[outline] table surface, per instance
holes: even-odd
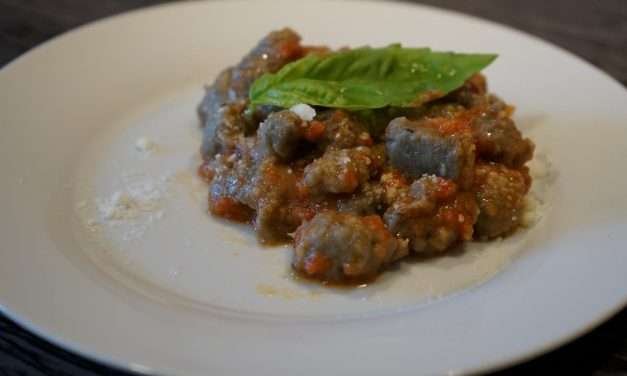
[[[627,0],[593,0],[577,2],[570,0],[472,0],[426,0],[417,2],[455,10],[503,23],[531,33],[569,50],[600,68],[627,86]],[[0,67],[36,45],[67,30],[90,21],[127,10],[167,2],[162,0],[0,0]],[[533,360],[499,372],[505,374],[552,373],[610,375],[627,374],[627,308],[593,331],[569,344]],[[98,375],[103,374],[126,375],[66,351],[30,333],[0,314],[0,375]]]

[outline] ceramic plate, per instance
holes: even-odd
[[[0,174],[0,306],[9,316],[49,340],[102,362],[137,371],[187,375],[230,374],[317,375],[322,373],[415,375],[483,371],[509,365],[555,347],[594,327],[624,305],[627,295],[627,207],[624,162],[627,158],[627,91],[608,76],[559,48],[499,25],[435,9],[395,3],[353,2],[237,2],[180,3],[125,14],[79,28],[31,51],[0,70]],[[289,248],[260,248],[250,230],[206,215],[206,186],[195,176],[200,136],[194,107],[219,70],[234,63],[268,31],[286,26],[294,27],[309,44],[384,46],[394,42],[443,50],[499,53],[499,58],[486,70],[491,90],[518,107],[515,118],[523,132],[538,144],[532,167],[534,211],[530,226],[512,237],[488,244],[472,244],[462,253],[420,262],[405,262],[370,286],[342,290],[325,288],[293,279],[289,266]]]

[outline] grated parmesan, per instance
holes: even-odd
[[[99,230],[102,226],[115,227],[123,232],[121,237],[125,240],[140,238],[153,223],[162,219],[164,215],[163,200],[168,192],[171,179],[167,176],[163,176],[157,179],[134,175],[123,175],[122,182],[122,188],[105,197],[94,198],[93,205],[86,201],[81,201],[76,204],[77,210],[95,213],[85,223],[89,231],[93,232]]]
[[[155,150],[156,146],[156,144],[148,139],[144,137],[140,137],[135,143],[135,149],[140,152],[148,154]]]

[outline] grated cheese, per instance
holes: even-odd
[[[100,197],[93,200],[93,206],[86,201],[76,203],[76,210],[92,212],[96,215],[86,220],[86,227],[93,232],[99,230],[103,226],[114,227],[123,231],[122,236],[125,241],[141,237],[144,233],[153,223],[162,219],[164,215],[163,201],[169,189],[170,178],[165,175],[157,179],[134,175],[130,176],[123,175],[123,184],[122,188],[105,197]]]
[[[156,144],[145,137],[141,137],[136,141],[135,145],[135,149],[140,152],[143,153],[149,154],[150,153],[156,149]]]

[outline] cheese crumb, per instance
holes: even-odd
[[[140,152],[144,153],[148,153],[153,152],[156,146],[155,143],[151,141],[144,137],[140,137],[136,142],[135,145],[135,149]]]
[[[99,210],[103,218],[109,220],[119,220],[136,218],[140,211],[140,202],[125,192],[117,191],[108,199],[101,202],[99,206]]]
[[[342,156],[339,158],[339,162],[345,165],[351,163],[351,158],[348,156]]]
[[[306,104],[300,103],[302,104],[297,104],[291,107],[290,110],[292,112],[299,116],[303,121],[309,121],[313,120],[316,115],[316,113],[315,109],[310,106]]]

